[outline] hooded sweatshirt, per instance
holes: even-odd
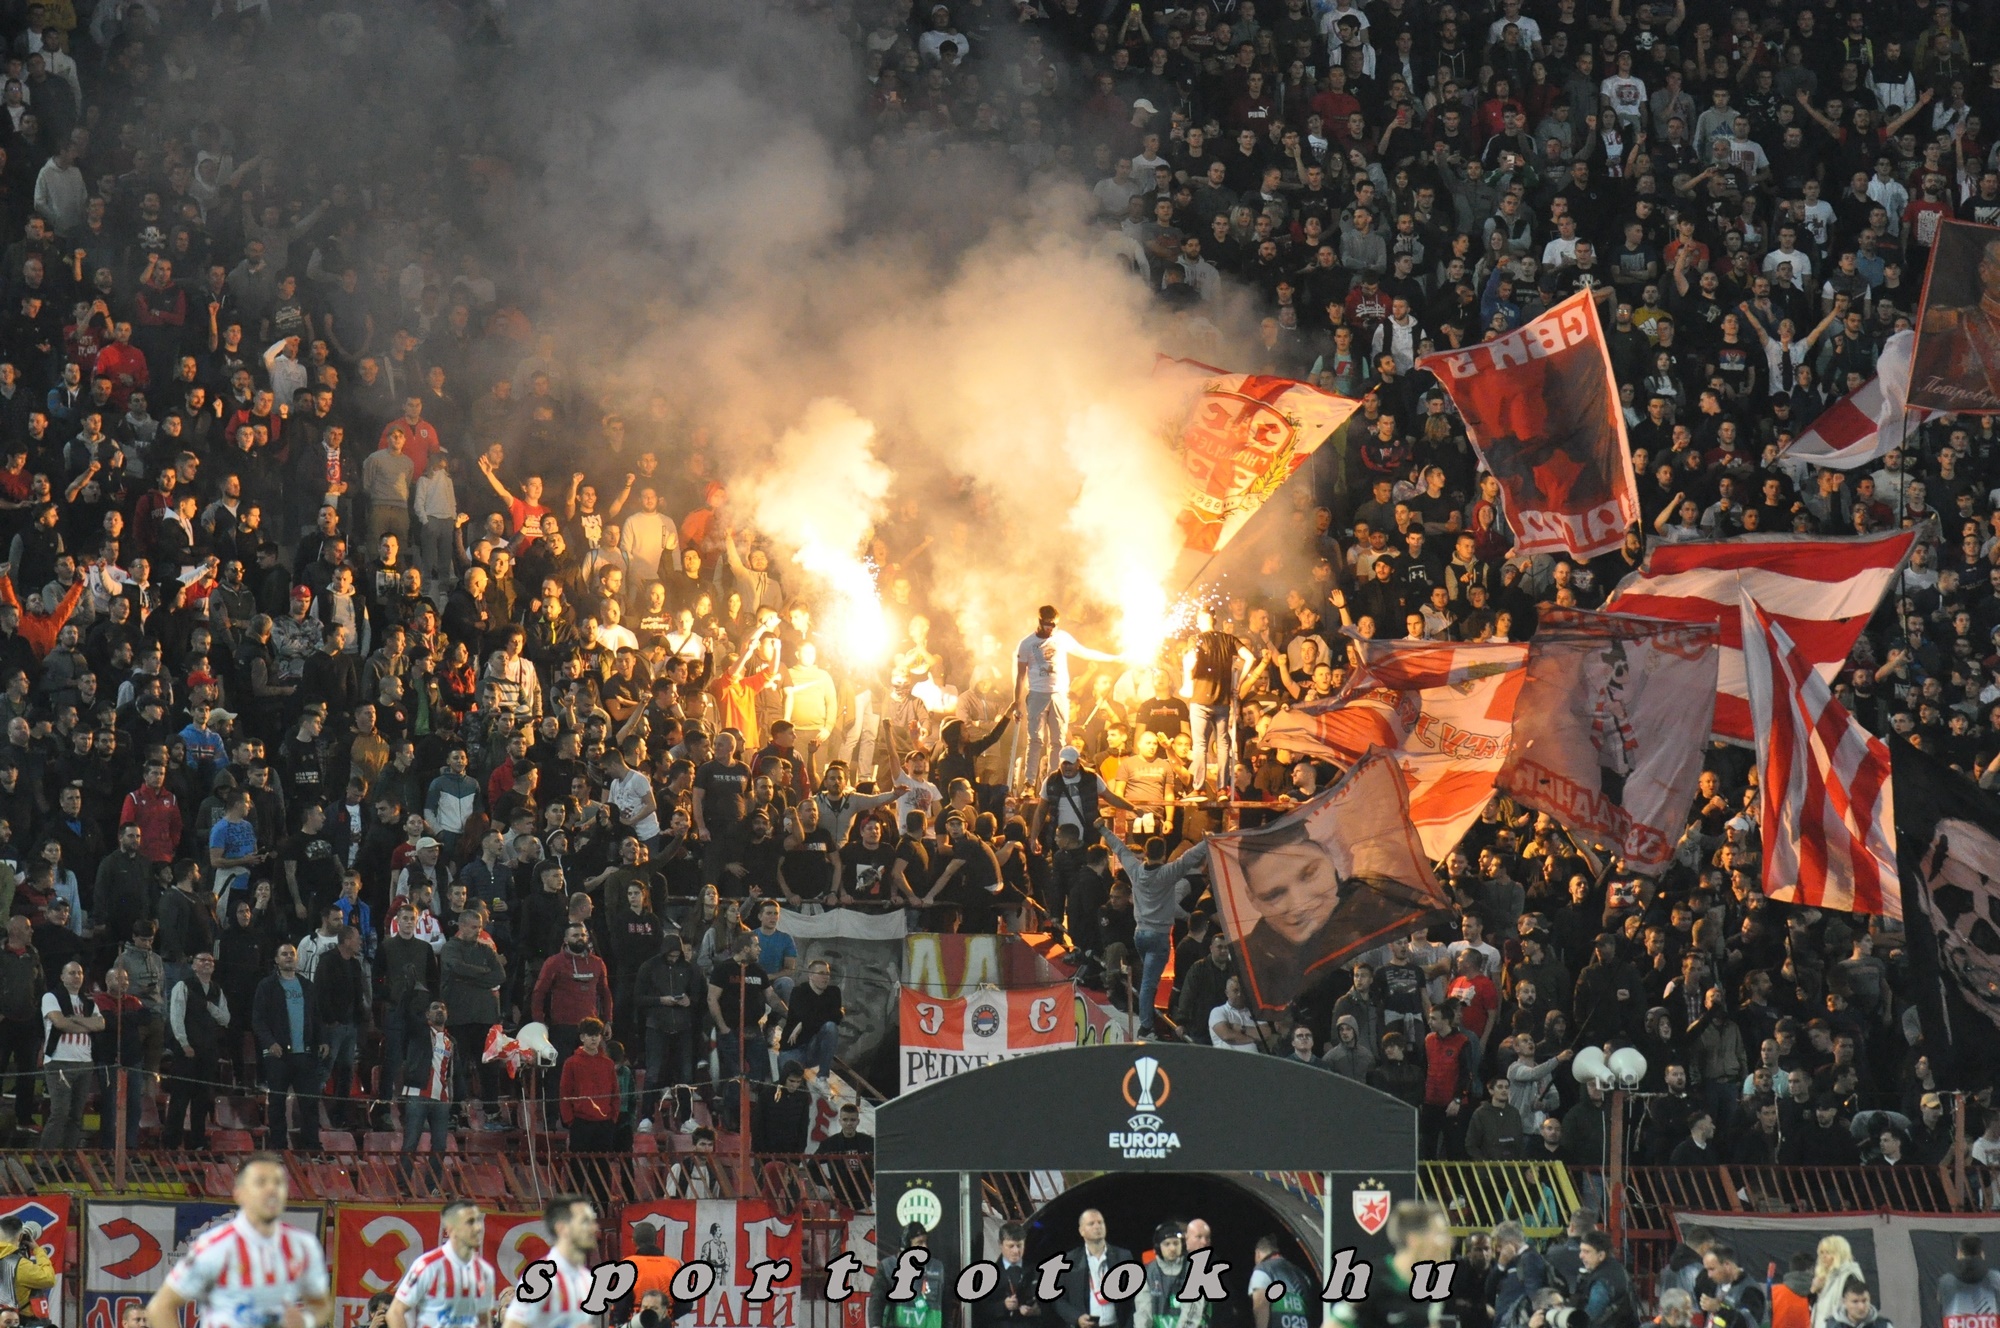
[[[1946,1328],[1955,1328],[1955,1318],[1966,1315],[1966,1322],[1972,1322],[1971,1316],[1993,1316],[2000,1313],[2000,1272],[1992,1269],[1984,1258],[1960,1258],[1953,1272],[1941,1276],[1937,1287],[1942,1321]]]
[[[1322,1058],[1326,1067],[1336,1073],[1366,1083],[1370,1070],[1375,1066],[1375,1057],[1372,1051],[1360,1041],[1358,1021],[1352,1015],[1341,1015],[1336,1020],[1336,1040]],[[1341,1030],[1351,1030],[1355,1036],[1351,1038],[1340,1037]]]

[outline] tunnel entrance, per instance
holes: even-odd
[[[1170,1217],[1207,1219],[1220,1255],[1233,1265],[1225,1284],[1246,1289],[1256,1239],[1276,1235],[1301,1268],[1319,1271],[1343,1248],[1371,1260],[1387,1255],[1386,1223],[1392,1204],[1417,1194],[1417,1112],[1405,1102],[1360,1083],[1299,1062],[1197,1045],[1121,1044],[1066,1049],[1013,1058],[944,1079],[882,1105],[876,1115],[878,1251],[885,1262],[901,1249],[903,1231],[914,1222],[960,1265],[990,1256],[984,1180],[1036,1173],[1041,1194],[1055,1193],[1033,1212],[1028,1255],[1035,1260],[1077,1245],[1076,1216],[1092,1205],[1105,1212],[1113,1241],[1139,1255],[1150,1249],[1156,1224]]]
[[[1068,1252],[1079,1244],[1078,1221],[1083,1212],[1093,1208],[1105,1214],[1109,1240],[1143,1258],[1151,1251],[1154,1232],[1162,1221],[1185,1223],[1198,1217],[1211,1227],[1216,1257],[1231,1266],[1223,1280],[1234,1298],[1247,1298],[1257,1239],[1270,1234],[1278,1240],[1281,1254],[1301,1269],[1313,1270],[1321,1278],[1318,1231],[1298,1232],[1296,1223],[1238,1179],[1225,1175],[1194,1173],[1103,1174],[1071,1187],[1038,1210],[1028,1225],[1027,1261],[1031,1267],[1048,1257]]]

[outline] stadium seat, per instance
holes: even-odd
[[[345,1199],[352,1200],[361,1198],[361,1192],[346,1167],[334,1163],[315,1162],[306,1165],[304,1169],[309,1180],[311,1193],[317,1198],[338,1200]]]
[[[400,1133],[387,1131],[370,1131],[363,1136],[364,1151],[371,1154],[382,1153],[400,1153],[402,1139]]]
[[[219,1162],[207,1162],[201,1168],[202,1190],[207,1196],[215,1198],[230,1198],[234,1193],[235,1167]]]
[[[358,1151],[355,1135],[351,1131],[324,1129],[321,1132],[322,1151],[338,1154],[352,1154]]]
[[[510,1193],[505,1174],[500,1166],[490,1163],[461,1164],[457,1167],[459,1196],[484,1203],[496,1203],[509,1199]]]
[[[248,1129],[218,1128],[211,1131],[209,1137],[211,1150],[216,1153],[237,1153],[253,1151],[256,1145],[254,1133]]]

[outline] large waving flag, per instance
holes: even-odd
[[[1603,839],[1640,871],[1657,871],[1668,862],[1683,831],[1711,721],[1716,689],[1719,632],[1713,625],[1660,622],[1608,614],[1551,610],[1542,613],[1530,648],[1526,679],[1516,710],[1517,736],[1500,779],[1500,788],[1528,807],[1554,815],[1574,832]]]
[[[1515,330],[1476,344],[1423,357],[1418,366],[1432,372],[1453,400],[1484,463],[1504,488],[1504,512],[1522,554],[1561,553],[1586,560],[1618,548],[1640,513],[1624,421],[1604,333],[1590,291],[1581,291]]]
[[[1643,569],[1625,579],[1603,607],[1609,612],[1683,623],[1713,623],[1722,630],[1713,737],[1743,746],[1755,745],[1742,654],[1740,594],[1749,593],[1779,624],[1822,678],[1831,680],[1910,553],[1915,533],[1900,531],[1863,537],[1833,539],[1787,535],[1764,535],[1656,546]]]
[[[1235,946],[1253,1006],[1279,1010],[1349,957],[1437,920],[1449,905],[1409,819],[1407,791],[1388,755],[1378,753],[1357,763],[1342,780],[1289,814],[1265,826],[1210,837],[1208,870],[1225,933]]]
[[[1911,431],[1930,418],[1933,412],[1909,407],[1908,397],[1914,333],[1906,330],[1889,337],[1877,362],[1877,375],[1821,413],[1782,453],[1781,460],[1841,470],[1852,470],[1903,446]]]
[[[1898,878],[1890,751],[1882,741],[1861,727],[1834,697],[1828,684],[1781,626],[1746,590],[1740,597],[1742,651],[1760,768],[1760,812],[1764,894],[1783,902],[1901,919],[1902,902]]]
[[[1218,552],[1337,429],[1359,408],[1361,403],[1296,380],[1258,375],[1224,374],[1192,361],[1162,359],[1156,372],[1209,373],[1182,426],[1176,448],[1185,475],[1186,499],[1179,521],[1187,551],[1206,554]]]
[[[1442,859],[1468,830],[1492,796],[1512,740],[1516,704],[1526,677],[1527,644],[1370,641],[1353,638],[1365,661],[1338,696],[1294,707],[1273,717],[1263,740],[1271,748],[1355,765],[1374,747],[1392,753],[1408,787],[1410,815],[1432,860]]]

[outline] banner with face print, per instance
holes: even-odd
[[[1339,782],[1287,815],[1263,827],[1210,837],[1209,873],[1225,932],[1235,947],[1251,1009],[1280,1010],[1344,960],[1441,917],[1448,905],[1409,813],[1409,791],[1396,759],[1378,751],[1361,761]]]
[[[2000,413],[2000,227],[1957,221],[1942,222],[1932,252],[1921,303],[1909,381],[1909,406],[1958,413]]]

